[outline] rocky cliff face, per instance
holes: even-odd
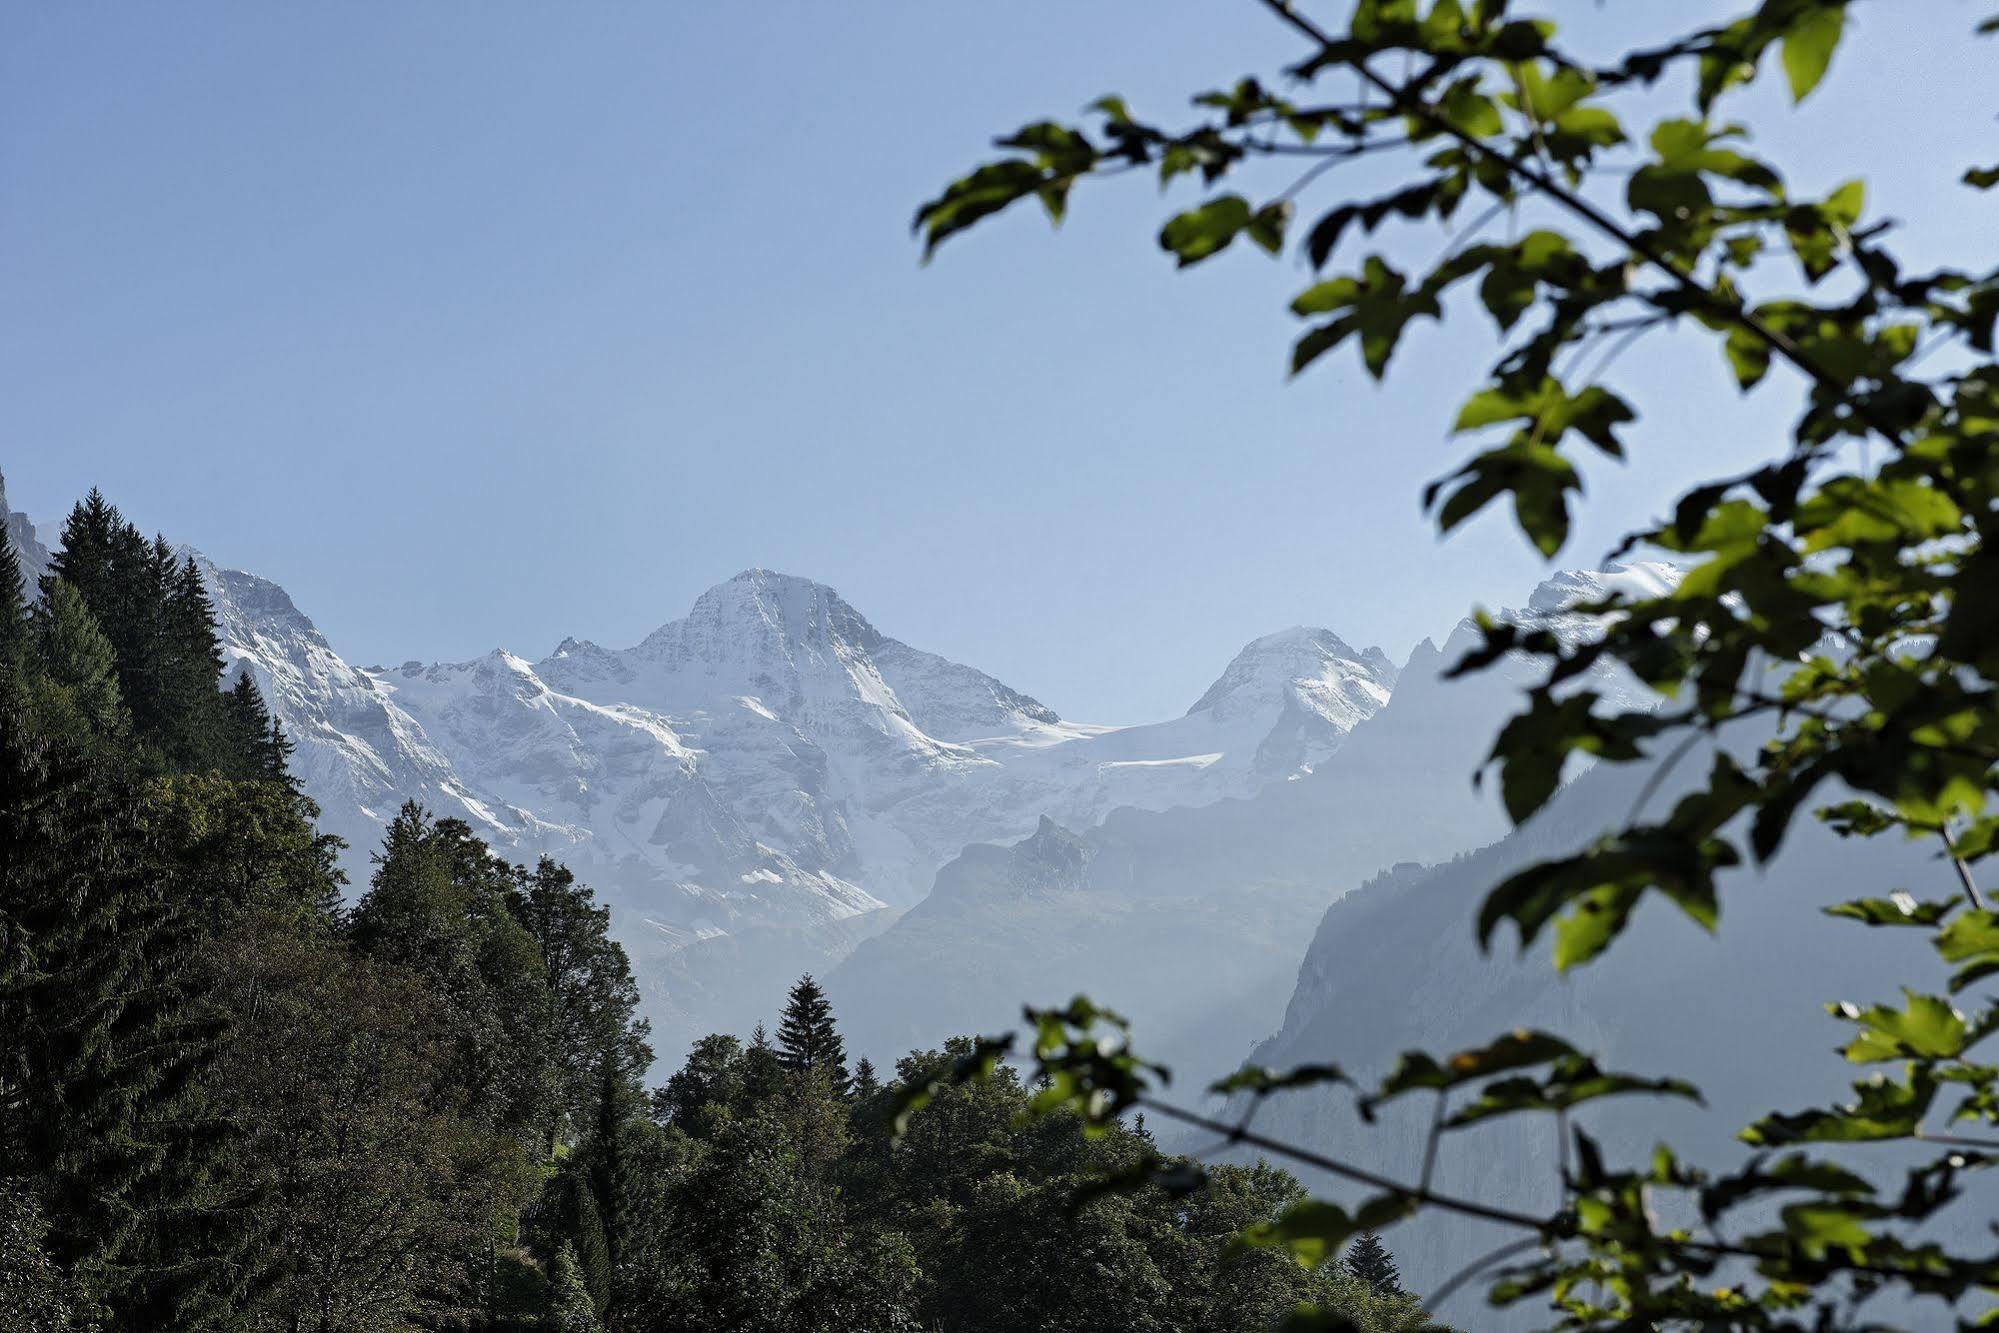
[[[33,524],[25,513],[14,512],[8,505],[4,477],[0,477],[0,528],[16,552],[22,566],[28,593],[31,597],[38,580],[46,571],[50,553]]]
[[[1926,850],[1895,839],[1842,841],[1807,816],[1795,825],[1773,865],[1723,875],[1720,930],[1709,936],[1667,905],[1648,901],[1623,940],[1592,965],[1564,976],[1554,972],[1545,939],[1520,955],[1504,929],[1489,954],[1478,950],[1472,922],[1487,891],[1519,867],[1575,849],[1626,818],[1651,774],[1637,766],[1592,769],[1527,825],[1480,849],[1433,865],[1396,865],[1325,911],[1280,1021],[1250,1058],[1273,1069],[1314,1062],[1335,1062],[1365,1085],[1381,1079],[1405,1049],[1443,1053],[1478,1046],[1513,1028],[1548,1029],[1598,1056],[1605,1068],[1688,1077],[1708,1096],[1705,1109],[1672,1099],[1617,1098],[1580,1111],[1575,1121],[1602,1143],[1616,1170],[1645,1160],[1656,1142],[1668,1142],[1699,1166],[1730,1166],[1745,1154],[1735,1132],[1764,1112],[1844,1100],[1855,1071],[1835,1054],[1843,1032],[1823,1009],[1828,1002],[1893,1000],[1899,983],[1938,974],[1919,932],[1873,932],[1823,916],[1820,906],[1905,885],[1926,897],[1946,897],[1956,886],[1948,866]],[[1279,1096],[1257,1113],[1258,1131],[1399,1179],[1419,1177],[1432,1107],[1423,1098],[1390,1105],[1365,1125],[1346,1094],[1319,1090]],[[1453,1131],[1445,1138],[1432,1183],[1442,1192],[1528,1210],[1553,1208],[1560,1162],[1552,1119],[1526,1115]],[[1387,1238],[1412,1288],[1426,1291],[1514,1235],[1481,1222],[1436,1213],[1397,1228]],[[1438,1313],[1453,1326],[1506,1330],[1546,1326],[1530,1305],[1505,1313],[1487,1310],[1475,1285]],[[1646,799],[1663,810],[1708,764],[1694,753]],[[1354,1198],[1342,1182],[1323,1177],[1311,1183],[1337,1200]],[[1894,1324],[1893,1310],[1870,1311]]]

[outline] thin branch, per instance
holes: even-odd
[[[1430,1188],[1415,1188],[1378,1173],[1302,1147],[1256,1133],[1148,1095],[1140,1095],[1133,1104],[1188,1125],[1231,1137],[1236,1141],[1350,1181],[1393,1194],[1411,1202],[1535,1232],[1538,1242],[1566,1235],[1567,1220],[1563,1214],[1542,1217],[1442,1193]],[[1654,1235],[1652,1240],[1664,1247],[1707,1256],[1768,1260],[1781,1257],[1789,1251]],[[1837,1271],[1907,1278],[1913,1270],[1893,1265],[1847,1260],[1834,1265]]]
[[[1438,1193],[1429,1189],[1415,1189],[1380,1174],[1252,1131],[1238,1131],[1238,1127],[1213,1117],[1144,1095],[1137,1100],[1141,1107],[1188,1125],[1235,1138],[1239,1142],[1361,1184],[1455,1212],[1506,1225],[1530,1229],[1539,1234],[1554,1228],[1554,1220]]]
[[[1242,146],[1253,151],[1274,156],[1345,159],[1364,155],[1369,152],[1410,146],[1411,141],[1405,138],[1372,139],[1345,145],[1288,144],[1250,139],[1244,140]]]
[[[1665,317],[1655,316],[1642,318],[1625,324],[1622,336],[1614,342],[1592,370],[1580,381],[1585,387],[1600,380],[1626,351],[1648,332],[1666,323]],[[1607,327],[1598,333],[1610,332]]]
[[[1477,217],[1448,236],[1446,246],[1433,265],[1440,264],[1454,256],[1466,243],[1512,206],[1512,201],[1500,199]]]
[[[1419,1188],[1427,1192],[1431,1186],[1438,1152],[1444,1128],[1444,1123],[1448,1102],[1448,1089],[1438,1088],[1436,1094],[1433,1116],[1424,1151]]]
[[[1947,827],[1940,827],[1939,832],[1958,874],[1964,894],[1973,910],[1984,911],[1982,897],[1968,865],[1957,853],[1955,842]]]
[[[1334,167],[1372,151],[1408,146],[1408,139],[1370,140],[1345,146],[1320,147],[1272,145],[1258,149],[1273,154],[1313,157],[1319,159],[1278,196],[1278,201],[1291,201],[1304,189]]]
[[[1536,1247],[1542,1243],[1538,1238],[1523,1238],[1498,1247],[1475,1260],[1454,1274],[1431,1295],[1424,1300],[1424,1308],[1434,1311],[1438,1309],[1465,1284],[1488,1269],[1518,1254]]]
[[[1691,731],[1671,753],[1652,770],[1634,800],[1625,820],[1627,826],[1636,823],[1645,806],[1671,772],[1704,736],[1705,732],[1698,728]]]

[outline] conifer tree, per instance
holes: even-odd
[[[113,648],[77,590],[64,579],[46,575],[30,624],[37,668],[42,675],[62,692],[63,708],[89,735],[104,736],[121,729],[123,711]]]
[[[844,1044],[837,1031],[830,1004],[816,981],[808,973],[791,988],[779,1028],[778,1051],[784,1067],[796,1073],[815,1072],[824,1074],[835,1094],[846,1096],[851,1083],[845,1059]]]
[[[870,1059],[863,1055],[856,1063],[853,1076],[853,1092],[856,1098],[864,1100],[876,1094],[880,1089],[880,1082],[875,1068]]]
[[[1376,1232],[1362,1231],[1351,1241],[1344,1259],[1344,1265],[1348,1272],[1368,1285],[1377,1295],[1391,1297],[1407,1294],[1400,1282],[1399,1268]]]
[[[0,662],[17,661],[25,650],[28,640],[28,612],[25,581],[18,554],[4,529],[0,526]]]
[[[112,599],[114,551],[124,534],[123,518],[95,487],[84,500],[76,504],[64,523],[58,546],[50,562],[49,573],[71,584],[88,604],[108,606]]]
[[[227,734],[225,773],[239,778],[292,785],[286,765],[292,746],[268,708],[247,667],[240,671],[222,702]]]
[[[105,750],[36,718],[22,683],[0,677],[0,847],[0,934],[30,946],[0,964],[0,1085],[0,1158],[34,1164],[39,1169],[52,1259],[87,1280],[86,1296],[105,1307],[113,1327],[203,1328],[219,1276],[203,1257],[223,1242],[198,1200],[215,1141],[199,1112],[196,1082],[212,1062],[216,1030],[193,977],[201,925],[176,870],[143,827],[141,797]],[[59,622],[83,611],[61,580],[48,584]]]
[[[120,693],[133,721],[133,731],[156,767],[170,772],[228,768],[227,721],[219,691],[222,663],[213,607],[193,559],[178,560],[163,536],[149,541],[95,490],[70,513],[49,571],[74,587],[112,647]]]
[[[602,1328],[597,1316],[597,1310],[581,1273],[576,1249],[565,1240],[549,1264],[549,1306],[546,1326],[554,1333],[595,1333]]]
[[[743,1055],[742,1097],[748,1107],[760,1107],[771,1103],[780,1093],[786,1077],[782,1055],[772,1043],[765,1025],[759,1022],[753,1030],[750,1043]]]
[[[264,752],[267,763],[273,768],[272,779],[298,793],[302,792],[302,782],[290,771],[290,761],[296,747],[274,713],[264,743]],[[315,804],[312,809],[312,817],[317,817],[317,808]]]
[[[647,1039],[650,1026],[636,1016],[640,996],[625,953],[610,936],[610,913],[568,869],[545,856],[525,878],[519,918],[537,945],[554,1003],[555,1041],[563,1112],[571,1135],[607,1137],[601,1123],[621,1124],[643,1100],[643,1077],[653,1058]]]
[[[153,562],[167,591],[158,628],[160,650],[158,655],[159,733],[177,768],[227,770],[235,758],[219,687],[224,668],[213,605],[198,567],[190,556],[176,565],[171,547],[161,538],[155,540]]]

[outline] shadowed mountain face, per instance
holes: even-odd
[[[1546,1029],[1597,1055],[1607,1069],[1687,1077],[1710,1094],[1707,1109],[1676,1100],[1632,1098],[1589,1107],[1576,1118],[1619,1166],[1640,1162],[1663,1140],[1703,1167],[1736,1165],[1746,1152],[1734,1133],[1761,1114],[1844,1100],[1857,1070],[1835,1054],[1845,1032],[1823,1009],[1831,1001],[1894,1001],[1897,985],[1940,975],[1921,932],[1873,931],[1822,915],[1821,906],[1905,886],[1921,897],[1946,898],[1956,891],[1953,871],[1928,846],[1889,839],[1842,841],[1806,815],[1797,822],[1772,866],[1725,875],[1720,929],[1709,936],[1669,906],[1648,902],[1622,940],[1594,964],[1562,977],[1554,972],[1545,938],[1521,957],[1505,929],[1487,955],[1474,942],[1474,916],[1488,889],[1527,863],[1569,851],[1628,818],[1649,774],[1635,768],[1593,770],[1573,783],[1537,819],[1493,844],[1433,867],[1400,866],[1334,903],[1323,915],[1280,1024],[1250,1057],[1273,1069],[1311,1062],[1335,1062],[1364,1084],[1380,1080],[1404,1049],[1444,1053],[1483,1044],[1515,1027]],[[1258,1131],[1402,1179],[1418,1178],[1432,1107],[1423,1097],[1385,1107],[1373,1127],[1360,1122],[1346,1093],[1315,1091],[1281,1096],[1258,1112]],[[1445,1139],[1434,1182],[1442,1192],[1532,1210],[1553,1207],[1559,1158],[1553,1119],[1529,1116],[1454,1131]],[[1397,1228],[1387,1239],[1413,1289],[1423,1292],[1515,1235],[1485,1223],[1436,1214]],[[1438,1313],[1455,1325],[1500,1330],[1543,1326],[1532,1314],[1488,1312],[1478,1283]],[[1691,754],[1649,799],[1652,814],[1664,809],[1706,764]],[[1311,1182],[1338,1200],[1353,1199],[1345,1184],[1325,1177]],[[1932,1305],[1909,1327],[1928,1327],[1941,1311]],[[1869,1309],[1894,1324],[1895,1310]]]
[[[1507,827],[1494,799],[1469,781],[1518,698],[1523,669],[1509,665],[1456,682],[1443,674],[1477,639],[1467,624],[1442,649],[1422,644],[1396,677],[1393,698],[1354,726],[1336,751],[1246,795],[1171,811],[1116,810],[1094,827],[1043,824],[1032,837],[1011,847],[972,847],[940,873],[931,895],[840,965],[826,982],[853,1044],[879,1060],[954,1033],[1010,1030],[1024,1002],[1052,1005],[1083,989],[1135,1020],[1151,1055],[1177,1068],[1182,1086],[1197,1087],[1233,1067],[1279,1022],[1307,941],[1329,902],[1377,872],[1403,862],[1433,861],[1498,839]],[[1543,587],[1518,618],[1535,619],[1563,635],[1588,635],[1592,626],[1563,608],[1598,595],[1615,579],[1669,580],[1670,570],[1640,566],[1610,574],[1567,574]],[[1237,663],[1324,642],[1320,632],[1296,631],[1252,644]],[[1590,683],[1636,702],[1644,692],[1607,675]],[[1197,709],[1227,705],[1234,665]]]

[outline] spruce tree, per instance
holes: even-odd
[[[226,740],[223,771],[232,777],[291,785],[286,763],[292,747],[268,708],[247,667],[239,673],[223,699]]]
[[[134,734],[153,768],[173,772],[219,767],[217,752],[225,722],[218,691],[221,662],[212,608],[193,562],[180,563],[163,537],[149,541],[95,490],[73,510],[64,526],[60,546],[51,559],[50,572],[74,588],[112,646],[120,692],[133,723]]]
[[[553,1333],[595,1333],[602,1328],[597,1316],[597,1308],[584,1280],[575,1248],[565,1240],[550,1261],[548,1273],[548,1312],[545,1325]]]
[[[296,747],[277,718],[273,713],[263,748],[267,764],[273,768],[272,779],[291,789],[295,793],[302,793],[302,782],[291,772],[290,761]],[[317,805],[312,807],[312,817],[317,818]]]
[[[857,1099],[865,1100],[879,1091],[881,1085],[876,1071],[870,1059],[863,1055],[855,1065],[853,1079],[853,1092]]]
[[[28,643],[28,613],[25,581],[18,554],[4,529],[0,525],[0,663],[19,660]]]
[[[177,768],[228,770],[235,755],[220,688],[224,667],[214,609],[199,569],[191,557],[175,565],[172,549],[161,539],[156,539],[153,561],[168,592],[157,632],[160,642],[158,731]]]
[[[0,936],[26,946],[0,963],[0,1088],[0,1159],[34,1164],[39,1173],[51,1258],[84,1281],[86,1298],[103,1306],[112,1327],[203,1328],[223,1278],[202,1257],[222,1242],[199,1199],[215,1140],[201,1113],[197,1082],[212,1061],[217,1033],[194,976],[202,926],[183,870],[166,857],[145,825],[141,796],[112,749],[87,744],[63,727],[48,729],[31,704],[26,683],[0,677],[0,847]],[[81,605],[50,580],[58,617]]]
[[[117,509],[109,503],[98,489],[93,488],[85,499],[74,506],[63,527],[58,546],[51,559],[49,573],[70,583],[89,604],[109,604],[116,580],[113,575],[114,553],[124,534],[125,525]]]
[[[773,1046],[765,1025],[759,1022],[753,1030],[749,1047],[744,1051],[742,1090],[744,1103],[751,1108],[759,1108],[771,1104],[781,1092],[785,1081],[785,1070],[781,1053]]]
[[[113,647],[77,590],[64,579],[46,575],[30,623],[36,671],[59,691],[59,706],[81,736],[102,738],[121,729],[124,715]]]
[[[846,1064],[843,1042],[837,1031],[830,1004],[821,988],[808,973],[791,988],[779,1028],[778,1051],[784,1067],[794,1072],[817,1072],[825,1075],[832,1090],[841,1097],[848,1093],[851,1081]]]
[[[1392,1256],[1377,1234],[1364,1230],[1352,1240],[1344,1257],[1344,1265],[1349,1273],[1367,1284],[1379,1296],[1391,1297],[1407,1294],[1400,1282],[1399,1270]]]

